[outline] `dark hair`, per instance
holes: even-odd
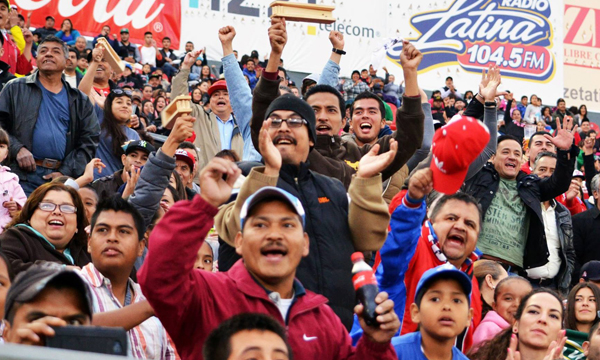
[[[193,143],[188,141],[183,141],[185,142],[180,143],[178,147],[176,148],[181,149],[190,149],[194,151],[196,155],[197,158],[199,158],[199,156],[198,151],[196,147]]]
[[[234,162],[239,162],[240,160],[239,155],[233,150],[226,149],[218,152],[214,157],[225,158],[229,157],[233,159]]]
[[[114,115],[112,111],[112,105],[115,99],[119,97],[130,97],[124,93],[118,94],[110,92],[106,98],[104,108],[104,118],[101,127],[103,133],[103,137],[112,139],[112,154],[118,158],[124,153],[122,147],[121,147],[128,139],[123,128]]]
[[[171,41],[170,37],[166,36],[164,37],[163,37],[162,41],[167,40]]]
[[[537,164],[540,159],[544,157],[550,157],[556,159],[557,159],[557,155],[555,153],[547,151],[545,151],[537,154],[536,158],[534,160],[534,167],[537,167]]]
[[[507,356],[507,350],[509,346],[512,334],[512,326],[511,326],[501,332],[491,339],[484,342],[477,348],[472,348],[466,356],[471,360],[504,360]],[[515,320],[520,320],[526,305],[531,297],[536,294],[543,293],[547,293],[555,297],[560,304],[561,314],[561,322],[564,318],[564,309],[562,305],[562,300],[559,294],[552,290],[545,288],[538,288],[526,295],[521,301],[515,315]]]
[[[313,95],[317,93],[329,93],[334,95],[338,98],[339,104],[340,115],[343,119],[345,112],[345,102],[344,98],[338,90],[331,86],[322,84],[317,84],[317,85],[308,90],[304,98],[307,101]],[[382,114],[385,115],[385,108]]]
[[[91,227],[90,231],[92,233],[100,214],[107,211],[122,212],[131,215],[134,221],[135,227],[138,233],[138,240],[142,241],[145,231],[144,220],[136,208],[130,203],[119,195],[115,195],[104,199],[98,204],[96,210],[91,218]]]
[[[148,35],[152,35],[153,37],[153,33],[150,31],[146,31],[144,34],[144,36]]]
[[[497,144],[498,146],[501,142],[505,141],[510,140],[517,142],[520,146],[522,149],[522,145],[516,137],[512,135],[502,135],[498,137]]]
[[[270,332],[275,334],[283,340],[287,348],[289,359],[293,360],[293,355],[291,347],[288,342],[285,328],[278,322],[269,315],[256,313],[241,313],[230,318],[222,323],[210,333],[205,342],[203,348],[203,357],[207,360],[226,360],[229,358],[232,348],[230,340],[236,334],[242,331],[246,331],[257,330],[261,332]]]
[[[0,259],[2,259],[6,265],[9,279],[12,283],[13,280],[15,275],[11,265],[11,263],[5,253],[1,250],[0,251]]]
[[[468,90],[464,93],[464,97],[465,99],[468,93],[469,95],[469,92],[472,96],[473,95],[473,91],[469,90]]]
[[[561,102],[566,103],[564,99],[563,98],[559,98],[557,101],[557,107]]]
[[[581,282],[574,286],[569,293],[567,300],[567,312],[564,323],[565,328],[572,330],[577,330],[577,321],[575,312],[575,308],[576,296],[579,291],[584,288],[589,288],[592,292],[596,300],[596,308],[595,312],[596,315],[592,325],[596,325],[600,320],[598,316],[599,307],[600,301],[600,288],[596,285],[590,282]]]
[[[476,278],[480,288],[482,287],[486,277],[488,274],[491,275],[492,279],[497,281],[502,273],[503,268],[497,261],[481,259],[476,261],[473,268],[473,274]]]
[[[61,31],[62,29],[62,24],[63,26],[65,22],[68,22],[69,23],[71,27],[69,31],[71,32],[75,29],[73,29],[73,24],[71,20],[67,18],[66,20],[65,18],[61,24]]]
[[[546,109],[550,110],[550,114],[551,116],[551,112],[552,112],[550,107],[546,106],[544,107],[543,107],[541,112],[542,116],[543,116],[546,110]]]
[[[160,113],[158,113],[157,106],[158,101],[161,97],[165,102],[165,106],[163,109],[167,107],[168,103],[167,104],[167,99],[165,96],[161,95],[155,97],[153,102],[154,110],[158,115],[159,117],[160,115]]]
[[[497,302],[497,299],[500,294],[500,290],[503,286],[512,281],[515,280],[521,281],[525,283],[531,287],[531,283],[526,279],[520,276],[509,276],[499,281],[494,290],[494,301]]]
[[[92,191],[95,196],[97,204],[99,202],[99,198],[97,190],[92,186],[90,185],[92,184],[88,184],[80,188],[80,190],[83,189],[87,189],[91,191]]]
[[[452,80],[453,82],[453,78],[450,76],[449,76],[444,80],[448,81],[446,80]]]
[[[472,196],[466,193],[460,192],[450,195],[445,195],[440,198],[431,210],[431,214],[430,218],[432,223],[443,207],[448,201],[455,200],[463,202],[466,204],[471,204],[475,206],[478,211],[478,217],[480,227],[482,222],[482,210],[481,206],[476,199]]]
[[[72,53],[71,52],[75,53],[77,58],[79,58],[79,54],[80,54],[78,50],[75,48],[68,48],[68,53]]]
[[[169,190],[173,198],[174,202],[180,201],[181,199],[179,195],[177,190],[171,185],[167,185],[167,186],[165,190]]]
[[[85,213],[85,209],[77,190],[71,187],[69,187],[59,182],[50,182],[41,185],[32,192],[20,211],[5,228],[6,229],[18,224],[28,224],[33,214],[38,208],[39,203],[43,200],[46,194],[51,191],[63,191],[69,193],[76,209],[77,232],[74,235],[71,241],[76,243],[81,246],[85,247],[87,243],[87,234],[85,230],[88,223]]]
[[[352,115],[356,105],[357,101],[364,99],[373,99],[377,101],[379,105],[379,109],[381,114],[381,118],[384,119],[386,113],[385,106],[381,98],[373,93],[369,91],[364,91],[356,96],[353,103],[352,104],[350,110],[350,116],[352,119]]]
[[[253,58],[249,58],[246,60],[246,64],[249,64],[247,63],[252,62],[254,65],[255,63],[255,62]]]
[[[356,74],[360,76],[360,72],[358,70],[354,70],[354,72],[353,70],[351,75],[352,77],[355,73]]]
[[[528,99],[528,96],[524,95],[521,97],[521,100],[526,99]]]
[[[0,128],[0,144],[2,144],[7,145],[8,151],[6,159],[3,160],[7,162],[10,157],[10,142],[8,133],[3,129]]]
[[[287,79],[288,75],[287,77],[287,72],[285,68],[281,66],[278,67],[278,72],[281,71],[285,72],[284,73],[285,78]]]
[[[25,21],[25,19],[22,14],[18,14],[18,18],[23,21]]]
[[[439,90],[433,90],[432,93],[431,98],[432,98],[437,94],[441,94],[441,91]]]
[[[187,194],[185,186],[182,182],[180,177],[178,173],[174,170],[172,173],[175,179],[176,186],[176,190],[179,198],[182,200],[187,200]]]
[[[38,50],[43,44],[48,43],[57,43],[61,45],[62,47],[65,58],[68,58],[69,54],[68,56],[69,51],[67,46],[65,42],[59,38],[53,35],[48,35],[40,41],[38,45]],[[65,19],[65,21],[67,20],[69,19]]]

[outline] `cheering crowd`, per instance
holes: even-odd
[[[503,360],[600,359],[600,246],[600,146],[583,104],[567,104],[562,98],[545,107],[538,96],[498,90],[502,74],[494,64],[482,73],[480,84],[458,84],[479,90],[458,91],[451,76],[428,96],[419,85],[417,69],[424,55],[406,40],[400,56],[402,76],[369,67],[341,77],[339,63],[345,54],[343,34],[333,31],[328,35],[333,49],[322,71],[293,84],[281,57],[288,40],[285,19],[273,18],[267,34],[271,51],[261,62],[257,51],[239,58],[233,45],[237,31],[231,26],[210,30],[222,42],[222,67],[208,66],[205,49],[196,50],[192,42],[185,43],[185,54],[176,55],[167,36],[159,49],[152,33],[146,33],[143,44],[131,44],[127,27],[112,35],[109,25],[91,42],[80,36],[68,18],[57,32],[53,16],[46,17],[46,27],[30,30],[25,18],[6,0],[0,0],[0,128],[0,176],[2,196],[0,211],[0,305],[2,342],[42,346],[62,325],[120,327],[127,331],[129,356],[141,359],[460,359]],[[367,304],[357,302],[352,256],[361,251],[378,284],[374,324],[366,320]],[[167,127],[162,112],[177,96],[191,96],[191,110]],[[124,71],[113,69],[102,36],[126,64]]]

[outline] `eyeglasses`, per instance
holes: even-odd
[[[269,118],[266,120],[270,121],[270,127],[273,128],[280,128],[283,122],[285,122],[289,128],[298,128],[308,123],[305,119],[299,118],[282,119],[280,118]]]
[[[132,92],[128,90],[116,89],[112,89],[111,92],[117,95],[122,95],[124,94],[130,97],[132,96]]]
[[[50,212],[54,211],[57,207],[59,208],[62,213],[71,214],[75,213],[77,212],[77,208],[75,206],[66,204],[57,205],[57,204],[45,202],[41,202],[40,204],[39,202],[38,208],[43,211]]]

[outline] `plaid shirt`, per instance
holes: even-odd
[[[129,356],[139,359],[175,360],[179,358],[166,331],[157,317],[151,317],[128,332],[129,344]],[[110,280],[106,278],[96,269],[91,262],[80,271],[80,275],[84,278],[89,285],[93,298],[93,303],[94,313],[105,312],[119,309],[123,307],[113,294]],[[132,303],[136,303],[145,300],[139,285],[129,279],[129,285],[132,292]]]
[[[356,83],[356,85],[351,81],[353,80],[346,80],[346,81],[343,87],[346,101],[355,99],[357,95],[365,91],[369,91],[369,85],[364,82],[359,80],[357,85]]]

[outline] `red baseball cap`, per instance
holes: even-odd
[[[195,167],[195,159],[193,155],[189,150],[185,149],[177,149],[175,155],[176,160],[180,160],[185,161],[189,165],[191,170],[193,171]]]
[[[445,194],[454,194],[459,190],[464,181],[470,165],[479,155],[483,150],[490,140],[490,136],[488,128],[481,122],[473,117],[461,116],[455,116],[448,124],[438,129],[434,135],[432,143],[432,153],[433,157],[431,167],[433,178],[433,185],[434,189]]]
[[[208,95],[211,96],[212,96],[213,92],[217,91],[218,90],[226,90],[227,92],[227,85],[225,80],[219,80],[209,87],[208,91]]]

